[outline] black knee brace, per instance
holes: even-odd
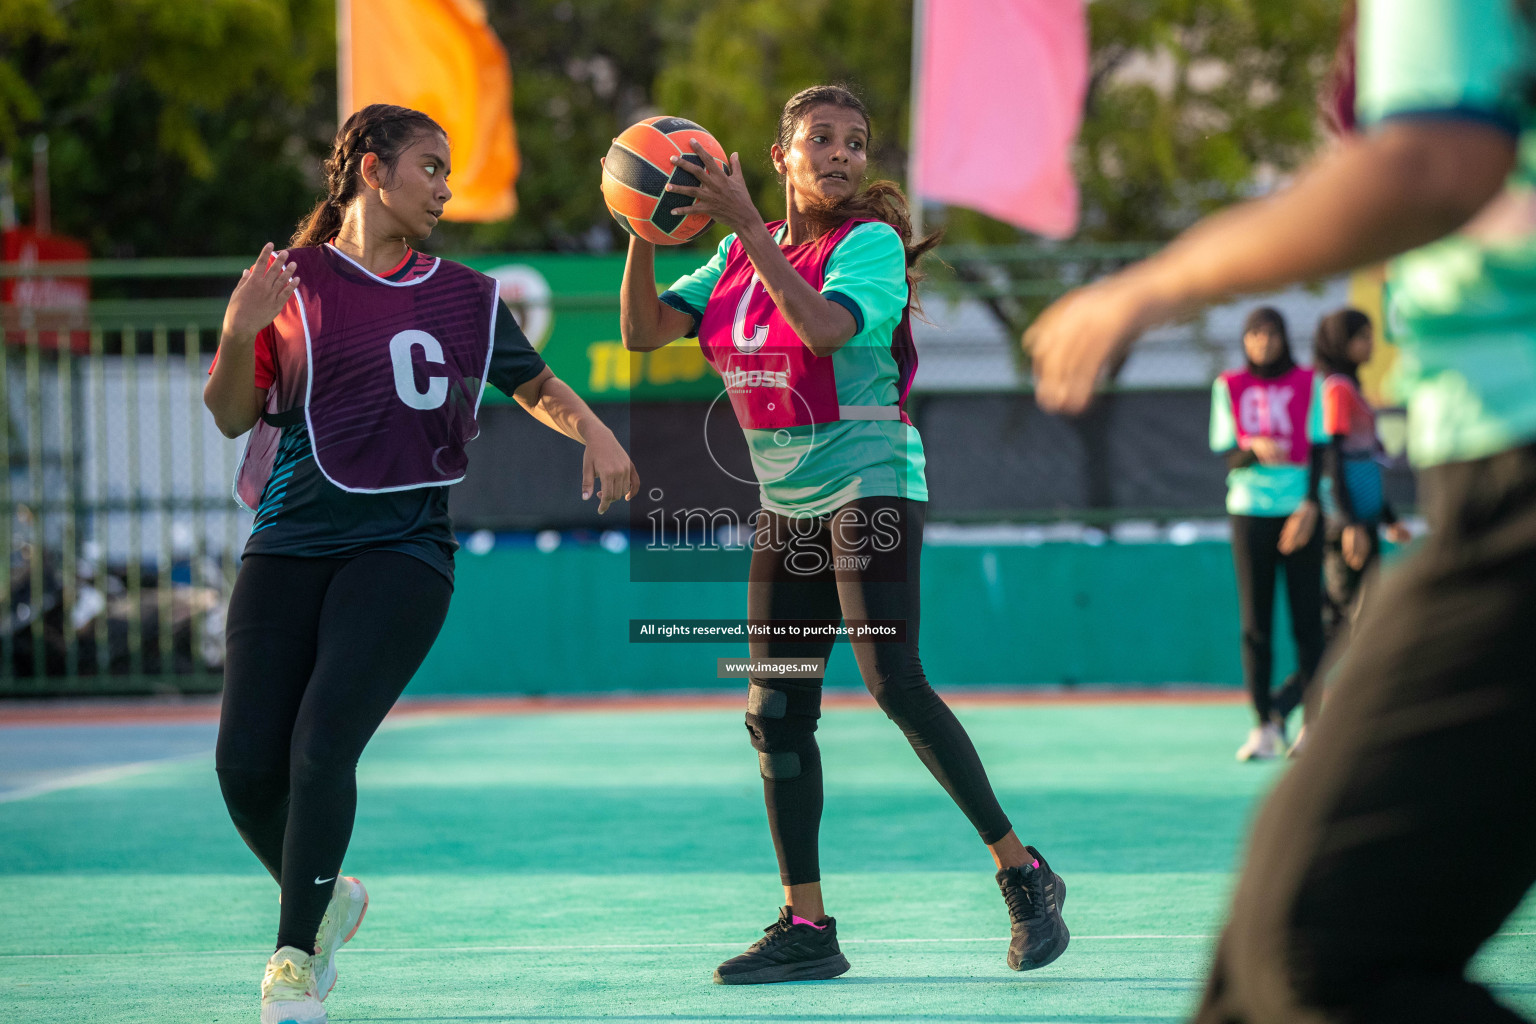
[[[752,745],[759,753],[760,773],[764,779],[776,781],[792,780],[820,768],[819,753],[814,737],[820,715],[821,689],[820,685],[800,686],[781,680],[762,681],[752,680],[749,689],[746,722]]]

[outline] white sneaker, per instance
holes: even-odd
[[[1235,754],[1238,761],[1264,760],[1278,758],[1284,751],[1284,743],[1279,727],[1271,723],[1253,728],[1250,732],[1246,741]]]
[[[335,957],[338,949],[355,935],[368,908],[368,894],[361,882],[349,876],[341,876],[337,880],[333,896],[318,931],[316,940],[315,975],[319,999],[323,1001],[334,986],[337,975]]]
[[[326,1024],[327,1018],[316,988],[314,966],[315,957],[291,946],[285,946],[278,949],[269,960],[261,988],[262,1002],[260,1024]]]

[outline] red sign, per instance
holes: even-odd
[[[83,352],[88,349],[87,319],[89,300],[89,279],[81,277],[36,277],[26,276],[0,279],[0,320],[3,324],[5,343],[16,345],[25,344],[28,332],[36,330],[41,347],[51,349],[59,348],[67,333],[72,351]],[[0,233],[0,254],[7,265],[38,266],[46,263],[84,261],[90,257],[85,243],[58,236],[39,236],[32,228],[20,227]]]

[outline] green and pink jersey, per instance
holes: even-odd
[[[917,363],[907,317],[909,297],[904,246],[893,228],[879,221],[854,221],[814,241],[782,247],[791,264],[828,299],[848,309],[855,322],[855,335],[833,355],[814,357],[779,314],[734,235],[725,238],[709,263],[674,283],[661,300],[691,316],[706,357],[719,369],[748,445],[764,508],[786,515],[822,515],[860,497],[889,496],[927,501],[922,440],[902,410]],[[776,240],[783,240],[782,223],[769,226]]]
[[[1310,448],[1330,441],[1324,429],[1320,378],[1311,369],[1296,367],[1276,378],[1261,378],[1245,370],[1223,374],[1213,383],[1210,425],[1210,448],[1217,452],[1249,447],[1252,438],[1263,437],[1278,441],[1288,453],[1287,462],[1274,465],[1253,464],[1228,471],[1226,510],[1232,515],[1286,517],[1308,496]]]
[[[1536,42],[1529,5],[1509,0],[1363,0],[1359,8],[1357,113],[1366,132],[1400,121],[1449,119],[1476,122],[1506,133],[1517,146],[1517,161],[1502,194],[1462,230],[1396,258],[1389,269],[1385,306],[1388,335],[1400,346],[1393,387],[1409,406],[1408,452],[1418,467],[1477,459],[1536,441],[1536,109],[1530,98],[1536,75]]]

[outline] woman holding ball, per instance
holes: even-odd
[[[785,106],[770,156],[785,185],[786,219],[765,224],[744,186],[738,155],[724,168],[695,141],[697,186],[670,183],[667,189],[692,201],[670,211],[678,217],[707,216],[733,230],[708,263],[657,296],[652,243],[631,238],[622,294],[622,334],[627,349],[644,352],[696,334],[708,359],[719,369],[748,445],[760,492],[748,591],[748,619],[754,622],[900,622],[905,634],[898,642],[851,641],[864,683],[988,845],[1013,925],[1008,964],[1017,971],[1042,967],[1059,957],[1070,937],[1059,913],[1065,887],[1036,850],[1021,843],[999,805],[972,743],[951,710],[927,683],[918,655],[919,567],[926,491],[922,440],[902,408],[917,364],[909,324],[915,264],[939,239],[913,240],[904,197],[889,181],[862,187],[871,125],[861,101],[845,88],[819,85],[796,94]],[[744,984],[832,978],[849,970],[823,903],[817,845],[824,790],[816,734],[822,681],[762,675],[750,679],[746,723],[759,764],[786,904],[763,938],[716,970],[717,983]],[[826,659],[834,640],[753,640],[751,658]]]
[[[462,265],[417,253],[409,242],[429,236],[451,196],[449,140],[432,118],[407,108],[378,104],[359,109],[342,125],[325,166],[328,191],[282,254],[267,246],[234,289],[204,398],[221,431],[230,438],[252,431],[236,480],[236,496],[257,514],[230,600],[224,692],[216,756],[220,786],[237,831],[282,888],[277,943],[262,984],[261,1024],[324,1024],[324,1000],[335,980],[335,953],[359,926],[369,898],[361,883],[340,873],[356,810],[355,768],[361,752],[432,646],[445,617],[453,587],[454,540],[445,486],[463,478],[480,398],[487,379],[547,425],[587,445],[582,466],[584,498],[600,479],[600,510],[639,486],[634,467],[614,436],[571,389],[550,373],[499,298],[496,282]]]

